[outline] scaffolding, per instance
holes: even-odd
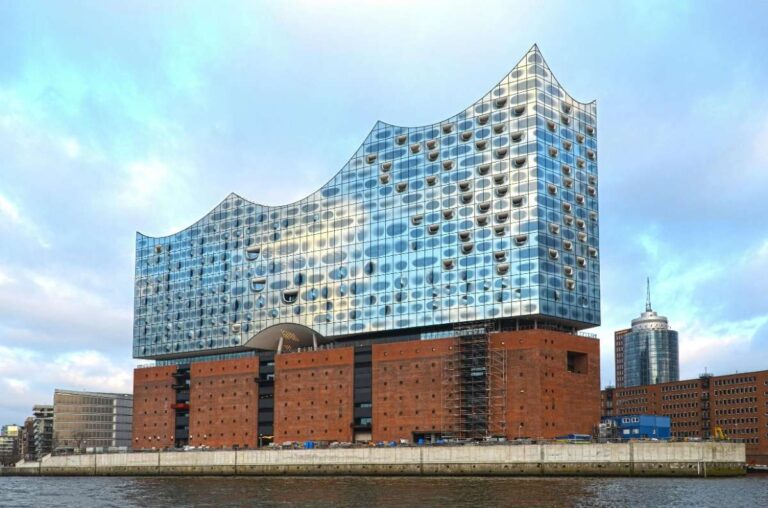
[[[456,344],[453,348],[452,353],[443,358],[442,388],[443,396],[443,437],[450,439],[475,440],[506,436],[506,359],[505,350],[492,346],[490,333],[494,328],[493,323],[481,323],[455,328]]]

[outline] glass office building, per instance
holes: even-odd
[[[668,319],[652,310],[649,289],[645,312],[633,320],[631,330],[623,336],[623,387],[627,387],[665,383],[679,380],[679,364],[678,333],[669,327]]]
[[[447,334],[456,326],[494,320],[500,330],[544,325],[572,332],[600,324],[598,181],[595,102],[581,103],[564,92],[535,45],[508,74],[477,102],[446,120],[419,127],[403,127],[377,122],[353,156],[327,184],[300,201],[282,206],[263,206],[232,193],[195,224],[175,234],[159,238],[136,234],[134,357],[165,361],[177,358],[208,359],[242,356],[257,350],[286,348],[352,339],[409,336],[432,338]]]

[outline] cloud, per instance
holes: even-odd
[[[3,379],[3,381],[7,390],[13,394],[17,396],[21,396],[26,395],[29,390],[29,382],[23,379],[9,378],[11,377]]]
[[[15,277],[0,279],[0,344],[24,343],[29,347],[38,347],[42,350],[58,352],[74,347],[116,348],[121,345],[121,350],[127,354],[132,330],[132,308],[122,303],[129,299],[130,295],[116,302],[106,298],[109,281],[103,276],[71,269],[62,272],[66,277],[44,271],[38,272],[23,268],[11,269],[0,265],[0,273],[13,272]]]
[[[26,236],[37,242],[41,247],[50,248],[50,245],[39,227],[28,217],[24,216],[18,206],[12,202],[6,197],[0,194],[0,219],[6,219],[0,221],[1,228],[4,221],[19,230]]]
[[[69,137],[61,139],[60,144],[61,148],[65,155],[72,159],[77,159],[81,154],[82,149],[77,139],[72,137]]]
[[[129,359],[117,362],[102,353],[92,350],[78,350],[60,354],[48,354],[27,348],[0,346],[0,392],[0,417],[3,422],[15,421],[21,423],[25,415],[31,415],[32,405],[53,403],[53,388],[121,393],[132,393],[132,374],[133,362]]]
[[[124,182],[122,188],[118,190],[117,199],[122,206],[140,208],[157,201],[156,197],[160,194],[169,190],[171,175],[166,166],[156,161],[142,161],[130,163],[124,167]]]

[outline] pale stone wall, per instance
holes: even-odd
[[[41,462],[21,463],[16,467],[2,470],[2,475],[200,475],[276,475],[280,474],[323,475],[349,474],[390,475],[535,475],[712,476],[745,474],[745,448],[743,444],[706,442],[690,443],[654,443],[508,445],[325,449],[158,452],[45,457]]]

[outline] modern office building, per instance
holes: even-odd
[[[629,329],[618,330],[614,334],[615,373],[615,387],[619,388],[624,386],[625,381],[624,378],[624,338],[632,331],[630,327]]]
[[[34,405],[33,410],[34,423],[33,424],[34,457],[37,461],[52,451],[53,439],[53,431],[54,409],[53,405]]]
[[[133,395],[129,394],[104,393],[62,390],[56,389],[54,395],[54,408],[53,437],[56,450],[82,450],[90,448],[98,448],[131,447],[132,427]]]
[[[269,440],[369,440],[424,437],[547,436],[591,432],[599,421],[599,345],[579,331],[600,324],[596,103],[580,103],[563,90],[534,46],[511,72],[475,104],[439,123],[412,128],[377,122],[358,150],[329,182],[308,197],[286,206],[263,206],[232,194],[191,227],[162,239],[138,234],[136,241],[134,357],[156,361],[154,367],[135,370],[134,448],[188,445],[257,446]]]
[[[726,438],[746,443],[748,461],[761,464],[768,464],[768,370],[720,376],[703,375],[699,378],[659,384],[607,389],[602,391],[602,413],[604,417],[644,414],[667,416],[671,418],[671,435],[677,439],[692,438],[709,439],[717,436],[716,429],[721,428]]]
[[[623,330],[616,333],[616,357],[619,361],[619,353],[623,356],[622,367],[616,369],[616,386],[627,387],[652,384],[665,383],[679,380],[678,333],[670,328],[667,318],[659,315],[652,309],[650,295],[650,283],[648,282],[646,309],[640,316],[632,321],[632,326],[628,334]]]

